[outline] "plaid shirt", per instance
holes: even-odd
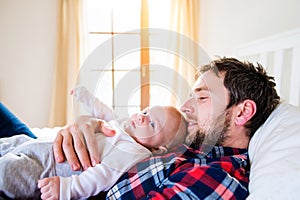
[[[109,199],[244,199],[248,196],[249,168],[248,154],[246,149],[237,149],[225,147],[213,147],[212,151],[207,156],[201,156],[200,151],[181,145],[176,150],[163,156],[156,156],[145,160],[134,167],[130,171],[123,175],[115,186],[108,191],[106,198]]]

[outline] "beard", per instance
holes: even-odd
[[[228,131],[230,126],[231,118],[231,110],[227,109],[213,120],[212,122],[209,130],[205,130],[200,128],[193,133],[192,135],[194,135],[192,140],[190,146],[191,147],[195,149],[200,149],[201,147],[201,151],[205,151],[206,152],[210,150],[212,146],[219,146],[224,144],[228,137]]]

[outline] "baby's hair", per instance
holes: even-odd
[[[187,123],[184,117],[180,111],[174,107],[170,106],[168,106],[167,109],[172,112],[172,116],[174,113],[174,115],[178,121],[179,126],[177,130],[176,136],[174,137],[172,141],[171,141],[166,145],[167,149],[170,149],[176,146],[185,141],[185,137],[187,133]]]
[[[160,154],[165,153],[169,150],[173,148],[182,143],[184,143],[187,132],[187,123],[184,117],[180,111],[176,108],[173,106],[164,106],[167,112],[170,112],[172,117],[174,117],[176,121],[174,124],[178,124],[178,126],[174,126],[174,129],[170,130],[171,131],[176,131],[176,134],[174,138],[166,144],[161,145],[157,150],[152,150],[152,153],[155,154]],[[169,121],[165,122],[168,123],[168,122]]]

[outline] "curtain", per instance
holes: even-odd
[[[199,57],[199,49],[195,48],[195,44],[198,44],[199,38],[200,11],[200,0],[171,0],[171,15],[170,20],[171,30],[176,32],[180,35],[188,37],[192,42],[186,45],[186,41],[181,37],[171,38],[170,44],[175,45],[174,49],[175,48],[179,55],[189,54],[188,62],[176,55],[173,59],[174,72],[173,83],[173,93],[177,95],[177,101],[174,95],[171,99],[171,105],[179,105],[183,103],[178,101],[178,100],[183,101],[187,98],[194,80],[196,69],[199,65],[198,61]],[[179,73],[187,83],[183,83],[182,79],[177,78]]]
[[[52,102],[50,110],[49,123],[49,127],[62,126],[70,122],[73,118],[72,99],[69,94],[71,90],[75,84],[77,75],[79,71],[82,57],[82,39],[83,35],[82,26],[82,0],[58,0],[58,1],[57,39],[56,62],[54,76],[52,94]]]

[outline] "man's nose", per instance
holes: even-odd
[[[180,110],[185,113],[190,113],[194,112],[194,107],[196,102],[195,102],[193,97],[189,99],[181,106]]]

